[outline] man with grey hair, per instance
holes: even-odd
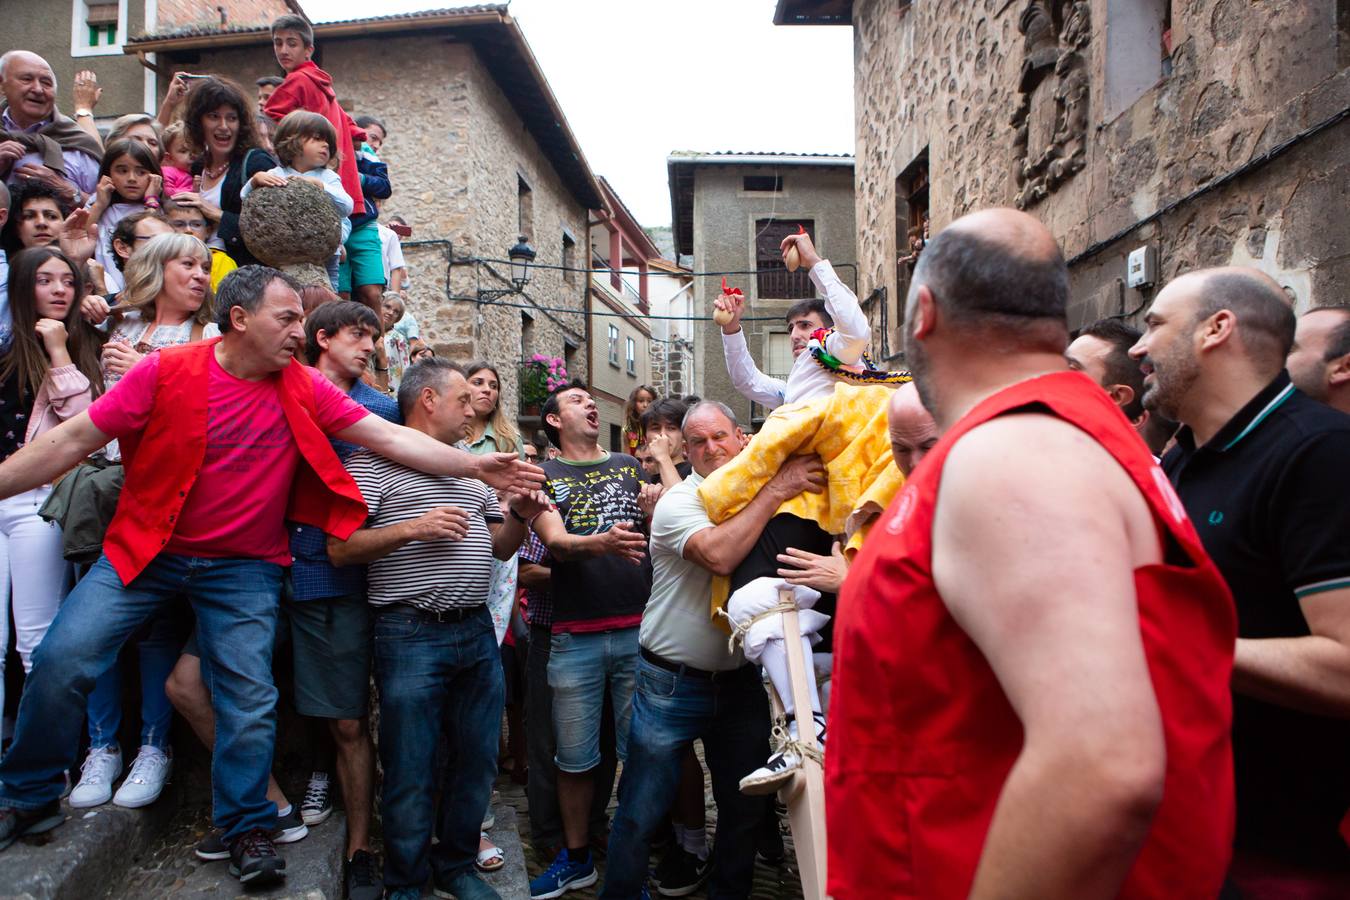
[[[211,672],[216,729],[213,760],[214,820],[231,846],[231,871],[243,881],[261,885],[285,875],[271,838],[278,808],[265,796],[274,747],[276,690],[271,678],[271,659],[283,567],[291,563],[284,520],[313,524],[344,539],[366,520],[366,505],[327,439],[330,435],[371,449],[420,471],[482,479],[503,490],[533,491],[543,479],[540,470],[507,454],[476,456],[375,416],[317,372],[292,359],[304,344],[303,307],[291,281],[274,269],[247,265],[224,279],[216,299],[223,337],[150,353],[90,407],[0,463],[0,497],[8,497],[50,481],[116,437],[121,443],[127,476],[100,558],[67,598],[33,659],[13,742],[0,765],[0,850],[24,834],[47,832],[64,821],[59,802],[66,771],[73,763],[93,681],[110,667],[125,640],[167,603],[186,594],[196,614],[201,659]]]
[[[1350,413],[1350,306],[1327,306],[1311,309],[1299,318],[1293,346],[1286,363],[1293,385],[1305,394],[1342,412]]]
[[[434,876],[436,893],[472,900],[499,896],[474,873],[482,813],[489,804],[505,690],[494,627],[486,604],[493,559],[509,560],[527,535],[527,523],[550,506],[540,490],[511,496],[506,518],[492,489],[477,479],[427,473],[370,451],[361,451],[346,463],[370,511],[368,521],[345,540],[330,536],[327,549],[334,565],[368,565],[368,597],[374,613],[374,675],[380,698],[379,751],[384,770],[383,805],[386,896],[419,896],[428,876]],[[399,404],[407,427],[450,447],[464,440],[473,417],[470,388],[459,365],[434,357],[408,368],[399,387]],[[436,786],[427,782],[435,768],[437,743],[445,721],[456,723],[448,731],[450,758],[444,769],[439,816],[433,827]]]
[[[1233,682],[1233,735],[1237,812],[1233,882],[1245,893],[1284,887],[1307,896],[1350,896],[1350,853],[1337,828],[1350,803],[1350,602],[1350,417],[1314,400],[1295,387],[1284,367],[1297,330],[1288,295],[1268,276],[1252,268],[1231,267],[1196,271],[1173,280],[1161,291],[1145,317],[1147,331],[1131,352],[1146,372],[1144,403],[1183,424],[1162,465],[1233,593],[1239,620]]]
[[[11,50],[0,57],[0,91],[3,95],[3,106],[0,110],[0,177],[12,185],[21,180],[39,180],[54,187],[71,207],[82,206],[85,198],[96,189],[103,148],[98,138],[56,109],[55,98],[57,85],[54,73],[45,59],[26,50]],[[92,122],[92,110],[81,107],[76,113]]]
[[[654,585],[639,630],[640,658],[627,753],[611,835],[603,898],[639,898],[646,878],[650,841],[676,796],[684,751],[697,739],[702,739],[718,808],[717,837],[713,851],[710,896],[722,897],[749,896],[758,830],[765,812],[765,798],[746,796],[737,789],[740,779],[761,765],[768,747],[769,710],[756,665],[748,664],[739,648],[729,649],[725,633],[709,616],[713,574],[730,575],[751,551],[781,504],[803,492],[823,489],[822,467],[816,456],[792,458],[741,512],[716,527],[709,519],[697,490],[705,478],[740,453],[748,441],[728,406],[714,401],[699,401],[686,412],[681,428],[693,473],[662,496],[653,513],[650,535]]]

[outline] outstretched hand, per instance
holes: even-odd
[[[477,468],[476,477],[499,491],[520,494],[534,491],[542,487],[546,479],[543,470],[537,466],[522,460],[513,453],[494,453],[477,457]]]
[[[618,556],[636,565],[640,565],[646,554],[646,537],[630,522],[620,522],[611,527],[604,535],[606,553]]]

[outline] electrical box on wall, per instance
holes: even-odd
[[[1126,285],[1131,288],[1138,288],[1153,285],[1157,280],[1157,250],[1152,246],[1142,246],[1130,252],[1127,259],[1127,272]]]

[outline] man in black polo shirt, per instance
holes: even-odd
[[[1163,464],[1210,554],[1232,588],[1240,621],[1234,673],[1234,745],[1238,818],[1232,881],[1243,893],[1309,897],[1350,896],[1350,852],[1337,829],[1350,804],[1350,616],[1350,417],[1312,400],[1294,388],[1283,366],[1295,333],[1295,318],[1280,286],[1254,269],[1225,268],[1196,271],[1173,281],[1159,295],[1145,319],[1147,331],[1131,352],[1145,371],[1145,403],[1184,424]]]
[[[600,426],[597,406],[583,385],[574,383],[551,394],[542,408],[544,427],[550,441],[560,448],[562,455],[543,464],[547,480],[545,489],[557,507],[536,517],[533,528],[554,559],[550,580],[553,614],[548,671],[556,746],[557,791],[566,845],[549,868],[531,883],[531,897],[543,900],[594,884],[597,877],[588,847],[588,819],[600,760],[600,735],[606,690],[613,704],[617,757],[624,759],[638,658],[638,627],[651,590],[652,570],[646,555],[645,517],[651,511],[638,505],[644,489],[642,467],[633,456],[605,451],[598,444]],[[648,498],[659,496],[659,487],[646,485]]]

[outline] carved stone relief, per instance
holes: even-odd
[[[1018,102],[1010,122],[1013,129],[1013,167],[1018,189],[1014,204],[1022,210],[1034,205],[1085,166],[1090,83],[1084,50],[1090,38],[1089,0],[1028,0],[1017,25],[1024,38]]]

